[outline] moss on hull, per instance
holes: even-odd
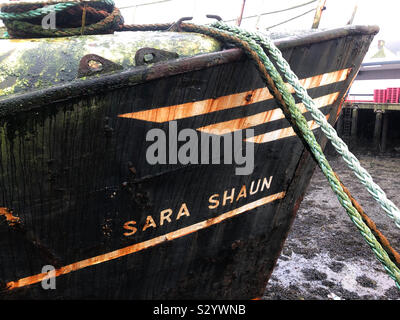
[[[144,47],[148,47],[175,52],[181,57],[191,56],[220,50],[220,44],[215,40],[203,35],[191,33],[159,32],[123,32],[110,35],[100,35],[62,38],[28,39],[23,40],[5,39],[0,40],[0,97],[20,93],[25,93],[32,90],[45,88],[57,84],[68,82],[77,78],[79,63],[82,57],[88,54],[96,54],[123,66],[124,70],[135,66],[134,56],[137,50]]]

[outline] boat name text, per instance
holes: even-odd
[[[208,210],[214,210],[220,207],[231,205],[245,199],[249,196],[252,196],[260,192],[270,189],[273,178],[271,175],[268,179],[266,177],[262,179],[253,180],[249,186],[244,185],[239,188],[232,188],[219,193],[212,194],[208,199]],[[144,232],[149,229],[154,229],[162,227],[175,221],[178,221],[186,217],[190,217],[191,213],[186,203],[182,203],[177,211],[175,211],[171,208],[160,211],[159,215],[147,215],[145,222],[140,225],[134,220],[127,221],[123,225],[124,232],[123,235],[127,237],[133,236],[139,231]]]

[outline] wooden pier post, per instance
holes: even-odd
[[[374,131],[373,142],[375,149],[378,149],[381,135],[382,127],[382,114],[383,114],[382,110],[376,109],[378,110],[374,110],[374,111],[376,115]]]
[[[383,124],[381,140],[381,152],[385,152],[386,149],[387,137],[388,128],[389,116],[388,112],[384,112],[383,117]]]
[[[351,133],[351,137],[353,141],[357,138],[357,134],[358,116],[358,108],[356,105],[352,110],[352,116]]]
[[[343,124],[344,110],[342,107],[342,109],[337,120],[336,129],[338,136],[340,136],[341,137],[343,133]]]

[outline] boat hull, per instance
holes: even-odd
[[[0,260],[1,297],[7,299],[74,299],[78,298],[125,299],[251,299],[262,295],[313,172],[315,164],[264,85],[254,65],[238,49],[234,49],[229,61],[220,60],[211,65],[193,68],[167,68],[168,62],[144,68],[139,81],[99,91],[110,82],[95,83],[85,96],[71,92],[59,102],[44,103],[45,93],[30,97],[41,102],[22,111],[5,113],[0,124]],[[343,98],[356,74],[375,32],[367,31],[300,43],[288,41],[280,44],[283,54],[331,124],[335,123]],[[236,163],[206,164],[200,162],[187,164],[174,163],[174,152],[179,151],[185,141],[174,143],[176,134],[187,128],[195,130],[198,138],[226,136],[247,129],[255,130],[242,144],[254,147],[254,168],[250,174],[238,175]],[[152,143],[146,136],[154,128],[166,133],[167,164],[150,165],[147,154]],[[304,113],[320,144],[325,147],[326,141],[308,113]],[[55,288],[45,288],[52,280],[47,279],[43,266],[54,266]],[[29,95],[8,101],[10,105],[29,99]],[[159,70],[159,76],[146,78],[152,71]],[[222,154],[207,159],[222,162]],[[188,65],[189,58],[176,64]]]

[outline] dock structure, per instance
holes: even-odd
[[[337,123],[337,128],[339,135],[346,135],[350,136],[352,141],[356,139],[359,125],[358,116],[360,110],[369,110],[374,112],[375,116],[375,122],[373,134],[373,147],[378,151],[384,152],[386,149],[389,118],[391,112],[400,111],[400,103],[384,103],[368,102],[348,101],[344,101],[342,112]],[[346,121],[351,123],[350,130],[346,129]]]
[[[342,107],[342,111],[337,122],[337,130],[339,135],[343,137],[345,141],[351,143],[355,142],[362,132],[359,125],[362,121],[363,111],[368,111],[373,112],[375,117],[373,133],[371,144],[376,151],[385,152],[387,145],[388,129],[390,116],[393,116],[395,111],[400,111],[400,88],[389,88],[385,89],[376,89],[373,94],[349,94],[348,97],[353,96],[346,99]],[[383,58],[381,59],[373,59],[367,62],[362,63],[360,70],[355,80],[357,81],[370,80],[400,80],[400,58],[390,59]],[[368,96],[368,100],[359,100]]]

